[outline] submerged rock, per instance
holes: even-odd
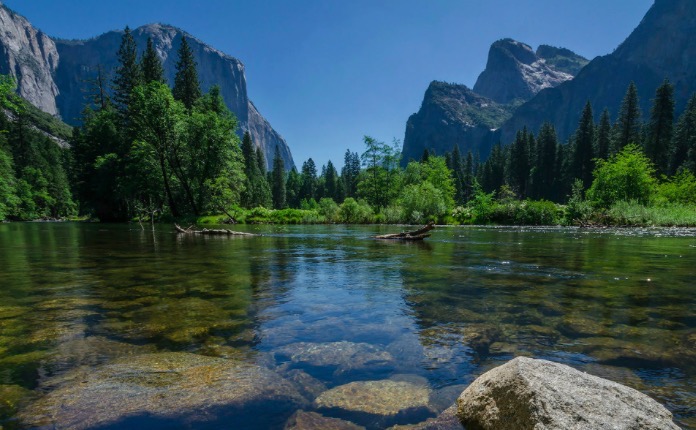
[[[402,381],[384,380],[377,381],[363,381],[353,382],[333,388],[321,394],[314,400],[314,405],[317,409],[330,411],[331,415],[342,416],[350,416],[357,422],[373,426],[377,423],[383,424],[383,426],[401,423],[416,422],[435,415],[429,406],[430,389],[426,386]]]
[[[435,418],[431,418],[421,423],[408,425],[396,425],[390,428],[390,430],[462,430],[464,429],[457,416],[457,405],[452,405]]]
[[[28,399],[32,395],[31,391],[18,385],[0,385],[0,420],[13,415],[17,410],[20,404]]]
[[[458,399],[458,416],[462,424],[468,429],[560,429],[679,429],[672,421],[671,413],[649,397],[631,388],[578,371],[568,366],[543,360],[519,357],[486,373],[473,382]]]
[[[357,425],[348,421],[335,418],[326,417],[314,412],[298,411],[289,419],[285,427],[285,430],[365,430],[365,428]]]
[[[25,426],[80,429],[111,425],[127,427],[159,427],[173,425],[195,426],[202,423],[233,421],[242,428],[265,428],[281,425],[290,414],[307,402],[293,386],[271,370],[246,363],[185,353],[158,353],[128,357],[94,368],[82,368],[62,377],[59,384],[45,396],[20,411],[18,417]],[[274,414],[262,413],[273,409]]]
[[[288,360],[292,366],[298,366],[325,369],[333,372],[334,376],[340,376],[356,371],[364,372],[377,371],[394,365],[394,358],[387,352],[370,344],[341,341],[342,342],[315,343],[299,342],[279,348],[275,353],[276,359],[283,361]]]

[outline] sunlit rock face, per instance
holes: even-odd
[[[53,76],[58,65],[59,57],[56,45],[52,39],[34,27],[23,17],[6,8],[0,3],[0,64],[0,74],[8,74],[16,78],[18,94],[40,109],[52,115],[58,114],[55,98],[60,93]]]
[[[546,59],[540,56],[527,44],[510,39],[502,39],[492,44],[490,49],[486,68],[478,78],[473,90],[477,93],[500,103],[507,103],[517,100],[528,100],[543,89],[554,87],[574,77],[570,69],[566,68],[567,71],[557,69],[553,62],[547,63]],[[551,58],[557,57],[561,51],[560,49],[555,50],[544,47],[540,52]],[[572,57],[580,57],[570,51],[564,50]]]
[[[94,81],[100,71],[107,82],[113,78],[117,62],[117,55],[123,31],[111,31],[87,40],[64,40],[51,38],[36,28],[26,19],[0,4],[0,25],[3,30],[0,35],[0,73],[12,75],[17,81],[18,94],[43,111],[60,117],[69,124],[75,125],[79,123],[87,97],[94,90]],[[277,145],[286,168],[290,169],[294,164],[290,150],[285,140],[260,113],[248,97],[244,64],[240,60],[218,50],[180,29],[169,25],[149,24],[133,30],[133,35],[141,53],[145,48],[147,39],[151,38],[163,64],[166,79],[172,85],[176,71],[177,53],[183,37],[187,38],[197,64],[198,77],[204,92],[217,85],[226,104],[238,119],[238,134],[249,131],[255,144],[263,150],[270,168]]]

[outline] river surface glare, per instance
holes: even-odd
[[[263,234],[257,237],[206,237],[174,234],[171,225],[149,226],[78,223],[0,223],[0,428],[56,427],[85,428],[283,428],[289,420],[340,419],[371,429],[421,422],[444,411],[478,375],[519,355],[552,360],[633,387],[668,407],[679,426],[696,429],[696,229],[620,229],[440,227],[421,244],[372,240],[371,236],[411,228],[395,226],[234,226],[238,230]]]

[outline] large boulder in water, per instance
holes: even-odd
[[[53,384],[48,394],[21,411],[18,416],[26,427],[80,429],[111,426],[129,428],[197,427],[203,425],[221,426],[233,422],[241,428],[253,428],[264,429],[275,426],[280,427],[294,411],[307,403],[291,384],[269,369],[247,363],[186,353],[157,353],[128,357],[94,368],[82,368],[69,375],[62,376],[59,383]]]
[[[462,424],[469,430],[486,429],[506,430],[533,429],[537,430],[548,429],[613,429],[679,429],[672,421],[671,413],[649,397],[633,389],[614,382],[581,372],[568,366],[543,360],[518,357],[505,364],[487,372],[473,382],[459,397],[457,414]]]

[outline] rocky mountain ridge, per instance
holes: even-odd
[[[612,119],[616,118],[624,95],[630,82],[634,82],[638,90],[640,106],[645,119],[649,113],[656,89],[667,77],[675,88],[674,95],[677,115],[682,111],[688,99],[696,90],[696,44],[693,36],[696,32],[696,2],[689,0],[656,0],[637,27],[613,53],[596,58],[581,70],[575,78],[556,87],[542,90],[533,98],[518,108],[510,119],[504,124],[499,132],[499,138],[504,143],[512,140],[517,130],[526,127],[536,133],[545,120],[553,123],[561,140],[565,140],[574,132],[584,105],[589,99],[597,118],[604,108],[609,109]]]
[[[410,116],[407,123],[403,148],[403,163],[420,158],[425,148],[439,154],[449,151],[457,144],[462,152],[471,151],[486,156],[496,139],[495,131],[507,121],[519,105],[531,98],[543,89],[553,87],[569,80],[586,64],[587,60],[567,49],[541,45],[536,52],[528,45],[511,39],[502,39],[493,43],[490,49],[486,68],[479,77],[473,89],[458,84],[433,81],[425,92],[424,99],[418,112]]]
[[[99,66],[110,78],[117,64],[116,53],[121,42],[122,31],[111,31],[87,40],[70,40],[52,39],[32,26],[30,21],[0,4],[0,24],[5,31],[0,34],[0,73],[11,74],[18,81],[18,94],[45,112],[59,116],[69,124],[78,124],[90,81],[97,75]],[[210,46],[182,30],[173,26],[158,24],[149,24],[133,30],[133,35],[140,51],[144,50],[147,38],[151,37],[163,64],[166,77],[171,85],[174,79],[177,54],[182,38],[186,37],[194,54],[203,91],[219,84],[224,101],[239,121],[239,133],[249,130],[255,144],[263,149],[269,168],[274,155],[275,147],[279,147],[287,169],[294,166],[290,148],[282,137],[259,112],[248,97],[244,67],[241,61]]]

